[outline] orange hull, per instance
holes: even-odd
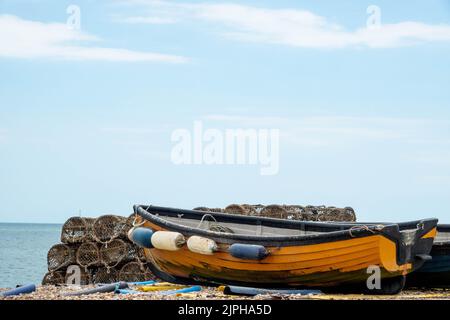
[[[219,244],[221,250],[213,255],[204,255],[192,252],[185,247],[177,251],[170,251],[155,249],[146,249],[146,258],[164,272],[182,278],[221,279],[225,281],[258,283],[262,281],[266,283],[281,284],[287,284],[293,286],[328,286],[333,285],[337,282],[358,282],[370,276],[366,271],[369,266],[379,266],[383,271],[384,276],[393,277],[406,274],[411,271],[413,267],[410,263],[401,265],[396,264],[397,250],[395,243],[380,235],[374,235],[366,237],[320,244],[286,247],[269,247],[270,256],[258,261],[249,261],[233,257],[227,252],[228,244]],[[156,225],[148,222],[144,225],[154,230],[166,230]]]

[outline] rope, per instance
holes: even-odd
[[[139,227],[145,224],[145,220],[141,221],[143,222],[137,223],[138,217],[138,215],[136,214],[132,224],[133,229],[137,227]]]
[[[196,228],[199,229],[204,221],[205,218],[207,217],[211,217],[214,221],[215,222],[217,223],[217,221],[214,216],[213,216],[210,214],[204,214],[201,219],[199,223]]]
[[[376,232],[366,225],[362,225],[360,226],[354,226],[349,229],[349,233],[352,238],[355,237],[353,233],[351,232],[358,230],[364,230],[368,231],[373,234],[377,233]],[[374,230],[382,230],[378,228],[381,226],[375,226]]]

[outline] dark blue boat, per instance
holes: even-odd
[[[408,275],[406,287],[427,288],[450,288],[450,224],[438,225],[438,233],[433,244],[431,252],[432,260],[428,261],[418,270]]]

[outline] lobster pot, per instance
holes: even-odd
[[[144,248],[132,243],[127,243],[129,252],[129,257],[131,260],[144,261],[146,260],[144,249]]]
[[[68,244],[75,243],[80,243],[84,241],[92,240],[92,226],[95,220],[95,219],[91,218],[75,217],[70,217],[64,224],[62,228],[61,235],[61,242]]]
[[[281,206],[279,205],[270,205],[263,208],[260,213],[260,216],[265,217],[274,218],[287,219],[289,215],[287,210]]]
[[[297,220],[303,220],[305,210],[303,206],[297,205],[286,205],[282,207],[287,211],[288,219]]]
[[[86,268],[92,266],[99,266],[101,263],[99,246],[97,243],[93,242],[85,242],[80,245],[76,253],[76,261],[79,265],[84,267]]]
[[[76,259],[76,246],[72,245],[61,244],[57,244],[52,246],[48,252],[47,257],[47,263],[49,271],[54,271],[66,267],[71,264],[75,263]]]
[[[64,279],[65,284],[86,285],[92,284],[92,278],[91,271],[79,266],[74,265],[78,267],[76,271],[72,270],[69,267],[66,271]],[[79,271],[79,279],[77,274]]]
[[[103,215],[98,218],[94,221],[93,228],[93,236],[96,241],[103,243],[105,243],[117,238],[126,236],[126,232],[128,231],[127,226],[127,219],[128,218],[114,215]]]
[[[318,207],[311,206],[307,206],[304,209],[303,213],[302,211],[302,220],[305,221],[318,221],[319,212]]]
[[[102,284],[113,283],[119,281],[119,272],[115,269],[117,268],[109,268],[104,267],[97,269],[97,270],[93,278],[94,278],[94,283],[98,284]]]
[[[246,204],[241,204],[243,205],[237,204],[231,204],[224,209],[224,212],[232,214],[237,214],[251,216],[256,216],[259,214],[258,213],[254,206]]]
[[[42,281],[42,285],[61,285],[65,283],[65,272],[61,271],[52,271],[54,272],[50,272],[46,273]]]
[[[343,209],[339,208],[329,207],[322,211],[319,211],[318,218],[319,221],[343,221],[352,222],[356,221],[356,216],[353,209],[351,207],[347,207]]]
[[[115,266],[122,262],[126,262],[132,260],[135,256],[135,250],[131,244],[124,241],[120,239],[115,239],[108,244],[103,244],[100,250],[100,258],[103,265],[108,266]]]
[[[241,206],[247,207],[245,206],[251,207],[251,212],[253,212],[254,213],[250,215],[253,215],[259,216],[261,215],[261,211],[263,210],[265,206],[260,204],[252,205],[245,204]]]
[[[119,276],[119,281],[132,282],[138,282],[150,280],[154,280],[155,276],[151,272],[148,267],[141,263],[133,261],[126,264],[120,269]]]

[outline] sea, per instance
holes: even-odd
[[[53,245],[60,242],[61,224],[40,224],[18,223],[0,223],[0,288],[11,288],[20,285],[33,283],[37,285],[41,283],[44,276],[47,271],[47,252]]]

